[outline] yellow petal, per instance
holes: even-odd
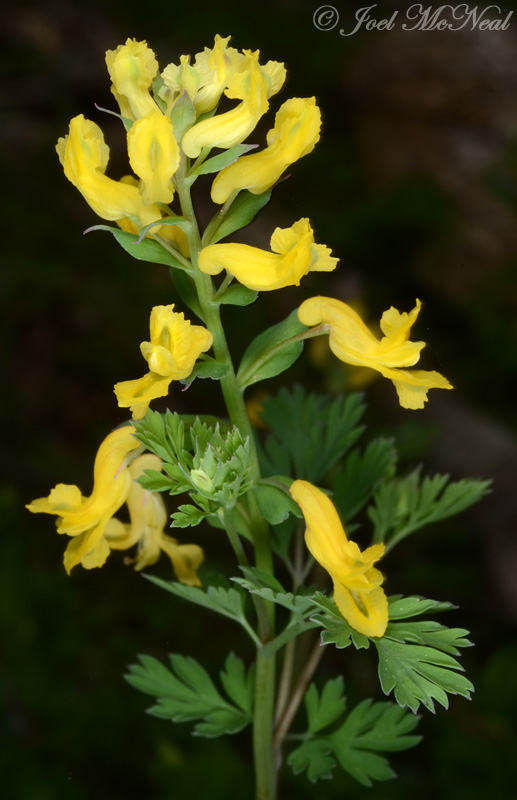
[[[311,152],[319,138],[321,119],[319,110],[315,103],[315,98],[305,99],[293,98],[283,104],[276,115],[274,128],[267,134],[268,147],[261,152],[243,156],[234,163],[221,171],[214,180],[211,192],[212,200],[216,203],[224,203],[233,192],[245,189],[255,194],[263,193],[276,182],[287,167],[303,156]]]
[[[431,371],[413,370],[409,372],[404,370],[397,370],[395,375],[386,375],[393,380],[399,399],[400,405],[405,408],[410,409],[422,409],[427,399],[427,393],[431,388],[452,389],[453,387],[446,378],[436,371]]]
[[[88,497],[81,497],[78,487],[59,484],[51,491],[48,497],[34,501],[28,508],[36,513],[42,512],[59,515],[58,532],[74,536],[89,531],[101,523],[105,525],[107,521],[124,502],[130,489],[131,479],[125,463],[128,455],[140,445],[133,435],[134,430],[132,426],[126,426],[118,429],[109,434],[99,447],[94,466],[94,484],[92,494]]]
[[[229,148],[247,138],[269,106],[268,98],[280,88],[283,81],[281,76],[285,77],[283,66],[271,61],[262,68],[258,62],[259,52],[244,51],[245,57],[241,62],[238,69],[231,79],[225,93],[230,99],[240,99],[241,101],[234,109],[201,121],[188,130],[182,140],[182,149],[188,157],[196,158],[204,147]]]
[[[222,93],[241,62],[245,57],[234,48],[228,47],[228,43],[231,37],[223,38],[216,34],[213,49],[206,48],[203,52],[196,55],[194,66],[200,77],[200,85],[193,102],[199,115],[211,110],[217,105]]]
[[[335,508],[328,496],[307,481],[295,480],[289,489],[294,500],[301,508],[306,524],[305,540],[308,548],[314,557],[330,575],[334,583],[335,592],[334,599],[340,610],[351,626],[360,631],[369,635],[383,635],[385,623],[381,633],[376,632],[382,627],[382,608],[386,608],[386,625],[387,623],[387,604],[384,593],[380,586],[383,580],[383,575],[371,565],[380,558],[384,551],[384,544],[374,545],[361,552],[356,543],[348,540]]]
[[[161,539],[161,547],[171,560],[172,565],[177,578],[181,583],[192,586],[201,586],[201,582],[197,575],[197,571],[204,559],[204,555],[202,549],[198,545],[190,544],[178,544],[176,540],[171,537],[163,535]]]
[[[101,129],[94,123],[80,115],[71,120],[68,135],[60,139],[56,148],[66,176],[81,193],[92,209],[103,219],[114,221],[127,217],[135,218],[143,226],[161,218],[162,214],[157,205],[145,206],[137,187],[125,181],[116,181],[109,178],[104,174],[109,156],[109,149],[105,143]]]
[[[172,177],[180,164],[180,151],[173,131],[173,127],[169,119],[157,109],[150,112],[135,122],[127,134],[128,153],[131,166],[135,173],[141,178],[143,185],[141,194],[143,202],[147,205],[155,203],[170,203],[173,198]]]
[[[130,408],[134,420],[136,421],[142,418],[146,413],[152,400],[167,395],[169,386],[172,380],[171,376],[164,378],[154,373],[149,373],[138,379],[119,382],[115,384],[114,389],[119,407],[126,408]]]
[[[103,537],[103,526],[97,526],[96,528],[71,539],[67,546],[64,556],[64,566],[69,575],[74,566],[81,564],[84,568],[89,569],[103,566],[109,555],[110,549]]]
[[[370,566],[381,557],[384,551],[384,545],[380,544],[368,548],[362,553],[355,542],[349,542],[333,503],[325,493],[307,481],[295,480],[290,488],[290,493],[301,509],[306,523],[305,541],[315,559],[330,573],[344,583],[350,582],[351,588],[372,588],[380,583],[383,578],[378,571]],[[363,577],[366,573],[367,579]]]
[[[339,610],[351,627],[367,636],[380,637],[384,635],[388,622],[388,605],[387,598],[382,588],[376,588],[367,593],[353,592],[341,584],[334,582],[334,600]]]
[[[47,513],[62,516],[72,510],[80,508],[83,499],[79,489],[76,485],[57,484],[51,491],[48,497],[36,499],[25,507],[33,513]]]
[[[318,296],[304,301],[298,311],[298,316],[303,325],[316,326],[322,323],[328,327],[330,348],[341,361],[358,366],[368,367],[377,371],[394,382],[402,407],[414,409],[422,408],[427,398],[427,391],[432,388],[451,389],[451,384],[438,372],[417,370],[408,371],[404,368],[412,365],[419,360],[419,354],[426,343],[409,341],[410,328],[416,319],[421,305],[419,300],[410,314],[402,314],[392,307],[384,314],[380,323],[385,336],[380,340],[375,337],[352,308],[346,304],[336,299]]]
[[[141,343],[141,350],[149,365],[151,372],[156,369],[157,373],[179,381],[189,376],[192,371],[194,364],[201,352],[205,352],[212,346],[213,336],[206,328],[192,324],[184,318],[184,313],[173,312],[174,304],[167,306],[155,306],[151,312],[150,325],[150,342]]]
[[[267,291],[299,284],[303,276],[312,270],[324,268],[334,269],[338,260],[328,256],[328,249],[324,248],[325,252],[314,249],[320,247],[314,244],[313,232],[307,219],[301,219],[288,229],[276,228],[271,239],[271,247],[277,253],[272,253],[247,245],[235,243],[210,245],[200,251],[198,262],[201,271],[211,275],[220,273],[223,268],[236,277],[239,282],[251,289],[259,291]]]
[[[157,107],[149,91],[153,80],[158,72],[158,65],[153,51],[148,47],[146,42],[127,38],[125,45],[119,45],[115,51],[110,50],[106,51],[106,63],[112,83],[112,91],[118,102],[123,116],[133,120],[139,119]]]
[[[78,487],[63,484],[59,484],[52,490],[47,498],[40,498],[27,507],[35,513],[45,512],[59,516],[57,533],[65,533],[73,537],[66,548],[64,561],[67,572],[80,563],[87,568],[102,566],[109,552],[104,542],[103,535],[109,520],[127,498],[131,487],[131,477],[127,465],[127,459],[140,445],[133,435],[134,429],[131,425],[117,429],[109,434],[100,446],[95,459],[94,470],[94,484],[92,494],[88,497],[82,497]]]
[[[114,388],[119,406],[131,408],[134,420],[141,419],[147,411],[151,400],[167,395],[169,386],[172,380],[182,380],[190,375],[200,354],[211,348],[213,340],[212,333],[202,326],[193,325],[184,318],[184,313],[173,312],[174,304],[166,306],[155,306],[152,310],[150,320],[150,341],[141,343],[140,349],[150,368],[149,372],[141,378],[117,383]]]

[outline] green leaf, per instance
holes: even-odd
[[[421,615],[429,611],[438,612],[455,609],[451,603],[442,601],[436,601],[417,596],[412,596],[404,597],[400,595],[389,596],[389,617],[390,621]]]
[[[135,437],[153,453],[160,457],[165,463],[164,470],[168,471],[168,463],[172,465],[177,469],[177,465],[182,465],[186,471],[192,462],[192,457],[185,448],[185,431],[184,424],[178,414],[168,411],[164,414],[149,410],[143,419],[134,423],[135,431]]]
[[[236,161],[242,155],[254,149],[256,149],[257,145],[252,145],[238,144],[220,154],[206,160],[186,177],[190,179],[197,175],[208,174],[218,172]]]
[[[226,589],[222,587],[210,586],[205,590],[198,587],[189,586],[176,582],[167,582],[155,576],[144,574],[145,578],[161,588],[183,599],[213,611],[241,623],[246,619],[244,611],[245,593],[235,588]]]
[[[365,409],[361,394],[356,393],[333,400],[323,395],[307,394],[301,386],[296,385],[291,389],[281,389],[276,396],[266,398],[261,416],[270,430],[264,446],[258,448],[262,474],[266,476],[278,474],[288,475],[293,474],[298,478],[317,483],[346,451],[354,445],[364,429],[358,423]]]
[[[250,224],[261,209],[266,205],[270,198],[272,189],[270,189],[263,193],[256,195],[246,191],[241,191],[236,198],[211,237],[209,241],[203,243],[204,246],[215,243]],[[216,217],[220,212],[217,212]]]
[[[171,527],[178,528],[194,527],[198,525],[208,516],[208,512],[202,510],[194,505],[189,504],[179,505],[179,509],[171,515],[172,522]]]
[[[97,225],[89,228],[84,233],[99,230],[110,232],[125,251],[138,260],[166,265],[178,269],[185,270],[185,265],[175,259],[173,255],[154,239],[147,238],[141,239],[141,237],[114,227],[103,225]]]
[[[240,306],[246,306],[251,304],[258,298],[258,292],[238,283],[234,283],[227,287],[220,295],[215,295],[214,302],[219,305],[226,304]]]
[[[183,217],[174,215],[168,217],[164,217],[139,229],[139,242],[144,241],[144,237],[152,230],[162,225],[169,226],[175,226],[187,231],[192,227],[190,221]]]
[[[294,310],[285,320],[267,329],[257,336],[245,351],[240,364],[237,377],[240,386],[244,388],[257,382],[277,375],[283,372],[293,364],[302,352],[303,342],[299,341],[289,342],[290,338],[308,329],[298,319],[297,310]]]
[[[220,672],[221,681],[226,692],[232,701],[241,709],[251,716],[253,707],[254,695],[255,665],[251,666],[246,674],[245,663],[232,652],[230,652],[225,662],[225,666],[224,670]]]
[[[299,518],[302,516],[300,508],[289,494],[288,486],[277,480],[276,485],[270,484],[267,479],[263,482],[257,483],[253,488],[261,514],[270,524],[275,525],[282,522],[291,514]]]
[[[390,639],[386,635],[379,639],[373,639],[378,651],[379,659],[379,676],[383,692],[388,695],[393,689],[395,699],[401,707],[408,706],[415,713],[421,704],[433,712],[435,700],[447,709],[448,705],[447,693],[461,695],[469,699],[473,687],[470,681],[455,671],[463,671],[458,661],[451,656],[433,647],[408,644]]]
[[[369,637],[353,629],[344,618],[333,600],[317,591],[312,598],[314,604],[323,610],[323,614],[319,613],[311,617],[312,620],[325,629],[321,635],[322,644],[335,644],[339,650],[353,644],[356,649],[368,649],[370,642]]]
[[[251,718],[249,714],[227,702],[220,694],[205,669],[194,659],[175,654],[170,656],[170,670],[152,656],[140,656],[140,665],[129,666],[129,674],[125,676],[130,684],[141,691],[156,697],[157,703],[148,710],[152,715],[178,722],[199,720],[193,729],[196,735],[211,737],[235,733],[241,730],[249,723]]]
[[[183,91],[183,93],[174,103],[170,116],[176,139],[180,143],[185,133],[196,121],[196,110],[191,100],[186,91]]]
[[[395,471],[397,456],[392,439],[378,438],[370,442],[362,453],[359,449],[352,450],[347,456],[343,466],[336,475],[333,487],[335,502],[341,517],[345,523],[349,523],[363,507],[377,488],[381,481],[391,479]]]
[[[422,737],[408,734],[417,726],[418,719],[392,703],[383,702],[373,703],[371,699],[366,699],[357,705],[348,715],[338,730],[326,737],[329,742],[340,765],[362,785],[371,786],[374,780],[387,780],[396,776],[386,758],[378,754],[379,752],[403,750],[414,747]]]
[[[269,575],[254,567],[241,567],[241,570],[244,574],[244,578],[235,577],[231,579],[252,593],[257,595],[268,601],[278,604],[300,616],[305,616],[315,609],[313,599],[308,589],[302,587],[294,594],[290,592],[286,592],[279,582],[274,577]]]
[[[189,387],[195,379],[195,378],[219,380],[225,376],[229,369],[229,365],[210,358],[206,358],[208,359],[196,362],[190,375],[186,378],[179,381],[181,383]]]
[[[405,642],[415,644],[427,645],[452,655],[459,655],[460,652],[458,648],[471,646],[471,642],[465,637],[468,631],[461,628],[449,628],[431,620],[419,620],[414,622],[398,623],[389,623],[385,634],[387,638],[400,642]]]
[[[474,504],[490,490],[491,481],[467,479],[449,483],[449,475],[437,475],[420,480],[419,469],[406,477],[395,479],[382,484],[375,493],[373,506],[369,507],[368,514],[374,525],[374,542],[385,542],[387,551],[408,535],[431,523],[437,522],[459,513]]]
[[[174,482],[166,475],[156,470],[148,469],[143,473],[138,480],[138,482],[146,491],[159,492],[169,491],[174,488]]]
[[[332,770],[336,767],[336,762],[331,755],[332,751],[331,745],[323,739],[314,739],[305,742],[290,753],[287,762],[292,769],[295,775],[299,774],[306,771],[308,779],[314,783],[320,779],[328,779],[332,778]]]
[[[346,702],[344,695],[344,679],[340,676],[332,680],[329,680],[325,685],[320,696],[315,684],[311,684],[307,691],[304,699],[308,722],[308,728],[310,732],[314,734],[331,725],[336,722],[341,717],[345,710]]]

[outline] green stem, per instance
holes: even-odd
[[[212,334],[214,354],[217,360],[228,365],[228,371],[220,382],[223,395],[231,422],[238,427],[243,435],[249,437],[250,453],[250,476],[253,482],[261,478],[253,431],[246,411],[242,391],[238,383],[221,321],[219,306],[214,301],[214,289],[211,277],[200,271],[197,262],[198,254],[202,246],[199,230],[186,177],[187,163],[184,157],[176,175],[178,192],[183,216],[190,221],[189,244],[194,279],[205,324]],[[257,653],[253,734],[253,744],[256,780],[256,800],[276,800],[276,772],[273,756],[273,729],[275,674],[275,655],[266,655],[259,647]],[[258,569],[273,575],[273,561],[269,526],[260,513],[254,494],[250,492],[247,496],[255,554],[255,562]],[[264,602],[265,613],[258,615],[258,633],[262,644],[274,639],[274,604]],[[218,221],[227,210],[226,205]]]

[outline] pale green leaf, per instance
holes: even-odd
[[[221,221],[208,241],[203,241],[203,246],[215,243],[250,224],[261,209],[266,205],[270,198],[271,194],[271,188],[264,193],[256,195],[246,191],[241,191],[232,204],[229,210],[223,217]],[[213,228],[212,220],[207,228]],[[216,217],[221,213],[218,211]]]
[[[237,375],[238,384],[243,388],[262,380],[273,377],[285,371],[297,360],[303,349],[303,342],[299,341],[290,342],[290,338],[308,329],[298,319],[297,310],[294,310],[285,320],[267,329],[257,336],[247,348],[242,358]]]
[[[251,304],[258,298],[258,292],[251,289],[239,283],[234,283],[226,288],[220,295],[216,295],[213,302],[219,305],[227,304],[239,306],[243,307]]]
[[[141,239],[141,237],[114,227],[103,225],[97,225],[89,228],[86,232],[98,230],[110,232],[125,251],[138,260],[166,265],[178,269],[185,270],[185,265],[179,261],[155,239],[147,238]]]
[[[209,174],[218,172],[236,161],[242,155],[257,147],[257,145],[238,144],[233,147],[217,155],[206,160],[188,175],[188,179],[204,174]]]

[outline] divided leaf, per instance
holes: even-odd
[[[131,665],[126,680],[134,687],[145,693],[156,697],[157,703],[147,710],[154,716],[178,722],[199,720],[194,728],[194,735],[210,737],[236,733],[246,726],[251,720],[250,713],[227,702],[221,695],[205,669],[194,659],[176,654],[170,656],[170,669],[153,657],[144,655],[140,656],[141,665]],[[226,682],[234,688],[238,667],[228,659],[225,666]]]
[[[344,694],[344,679],[340,676],[332,680],[329,680],[325,685],[320,695],[314,683],[311,684],[305,695],[304,701],[308,720],[308,729],[313,735],[334,723],[341,717],[345,710],[346,704],[346,700]]]
[[[356,448],[347,455],[343,466],[336,475],[333,487],[336,506],[345,524],[350,522],[366,503],[382,481],[390,478],[394,475],[397,459],[397,455],[392,439],[378,438],[370,442],[362,452]]]
[[[221,681],[226,692],[235,705],[251,716],[253,707],[254,693],[255,665],[253,663],[247,673],[243,661],[232,652],[226,658],[224,670],[220,672]]]
[[[366,699],[357,705],[347,716],[338,730],[326,737],[331,745],[339,764],[360,783],[371,787],[373,780],[387,780],[396,776],[388,762],[379,752],[403,750],[414,747],[422,737],[408,734],[418,725],[418,719],[392,703],[384,702],[373,703],[371,699]]]
[[[306,771],[308,779],[314,783],[319,779],[328,779],[332,778],[332,770],[336,767],[336,762],[332,756],[332,746],[324,739],[313,739],[305,742],[290,753],[287,762],[296,775]]]
[[[456,671],[464,671],[458,661],[448,654],[432,647],[404,643],[385,637],[373,640],[377,648],[379,656],[379,676],[383,692],[388,695],[393,689],[395,699],[400,706],[407,706],[415,713],[421,703],[433,713],[435,700],[444,707],[448,707],[447,693],[461,695],[469,699],[473,688],[472,683]]]
[[[292,474],[297,478],[304,479],[316,484],[337,461],[357,440],[365,428],[358,424],[365,408],[361,394],[353,393],[346,398],[340,397],[332,401],[326,396],[306,393],[302,386],[296,385],[291,389],[281,389],[276,396],[266,398],[261,416],[270,431],[263,448],[259,447],[259,457],[263,474],[267,476],[278,474],[287,475]]]
[[[449,483],[449,476],[438,474],[432,477],[424,477],[421,481],[418,469],[405,478],[398,478],[382,484],[375,493],[373,505],[369,507],[368,514],[374,525],[374,541],[385,542],[387,551],[408,535],[429,524],[440,521],[463,511],[478,501],[490,490],[491,481],[467,479]]]
[[[243,620],[247,623],[244,610],[245,594],[238,589],[209,586],[206,591],[202,588],[190,586],[177,582],[168,582],[155,576],[144,574],[146,578],[159,587],[183,599],[219,613],[242,624]]]

